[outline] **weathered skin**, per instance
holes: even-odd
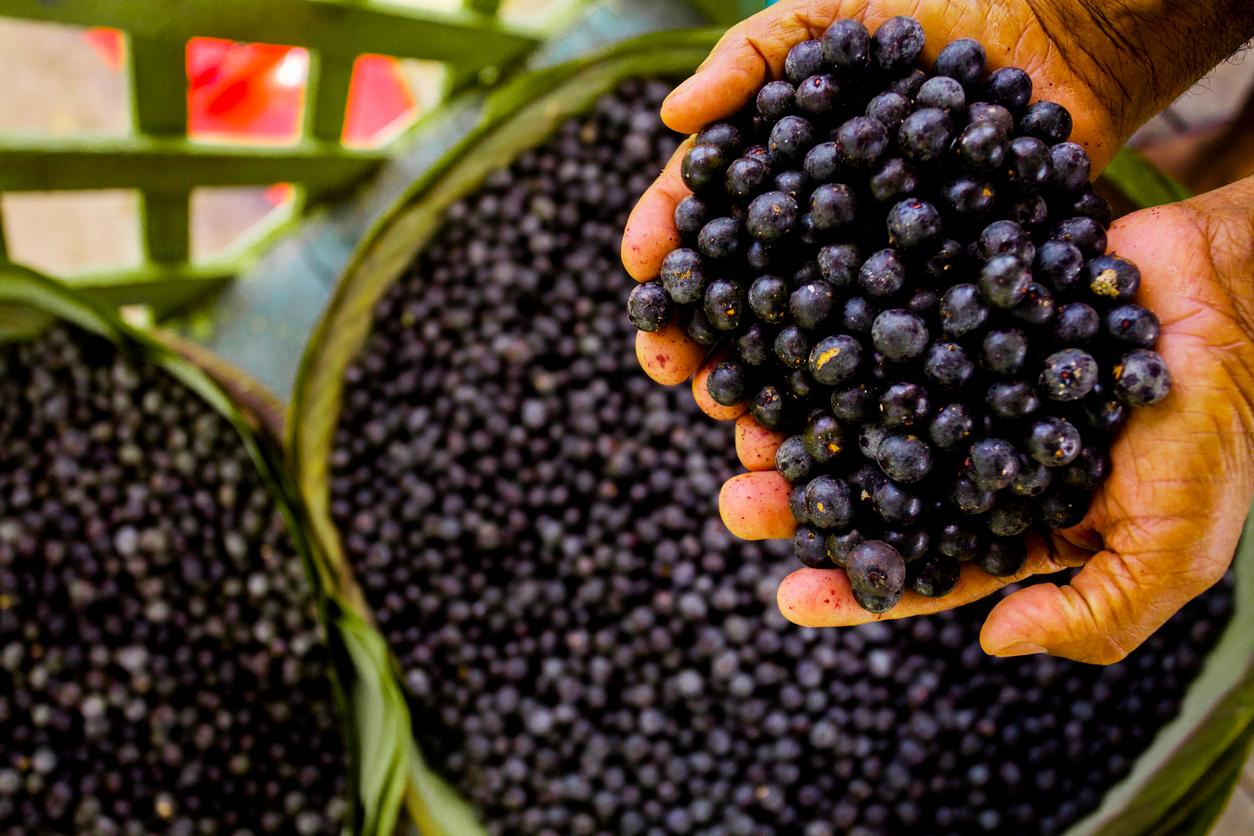
[[[1162,334],[1157,347],[1172,373],[1174,391],[1161,403],[1138,412],[1112,449],[1113,471],[1080,526],[1031,542],[1025,570],[1014,578],[993,578],[966,564],[957,589],[944,599],[927,599],[910,592],[886,615],[871,615],[855,603],[842,570],[799,569],[781,582],[777,599],[784,616],[803,626],[837,626],[924,614],[976,600],[1019,578],[1087,562],[1068,586],[1036,585],[1005,598],[990,614],[981,636],[986,652],[1004,656],[1043,652],[1104,665],[1121,660],[1183,605],[1218,580],[1230,563],[1254,489],[1254,177],[1183,203],[1137,212],[1112,226],[1109,250],[1138,264],[1143,276],[1137,300],[1162,318]],[[766,79],[780,77],[785,56],[794,42],[818,36],[837,17],[860,18],[871,31],[890,16],[916,16],[928,34],[922,60],[929,63],[950,39],[978,38],[987,50],[989,67],[1020,66],[1034,79],[1034,98],[1048,98],[1067,107],[1074,119],[1072,139],[1085,147],[1098,173],[1136,127],[1254,33],[1254,6],[1222,0],[1181,9],[1133,0],[1102,5],[1106,19],[1098,27],[1085,7],[1067,0],[949,0],[786,0],[730,29],[695,75],[678,87],[663,105],[662,117],[671,128],[688,133],[737,111]],[[720,513],[733,534],[750,539],[790,537],[795,527],[787,506],[788,483],[760,465],[774,453],[769,441],[745,445],[741,460],[751,472],[730,479],[720,494]],[[623,260],[628,272],[640,282],[656,277],[662,258],[680,242],[672,220],[674,205],[688,193],[678,174],[686,143],[635,208],[624,235]],[[706,355],[683,336],[643,336],[652,357],[644,369],[659,382],[673,383],[696,372]],[[753,435],[743,415],[737,425],[737,440]],[[1190,31],[1190,50],[1177,48],[1181,31]],[[656,355],[673,349],[665,364]]]

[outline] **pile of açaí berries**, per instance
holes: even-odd
[[[790,436],[779,449],[777,468],[794,485],[795,551],[806,566],[846,568],[859,604],[874,612],[889,610],[908,587],[930,597],[950,593],[965,559],[1000,577],[1016,573],[1025,561],[1024,533],[1035,524],[1057,529],[1078,523],[1110,468],[1109,443],[1132,407],[1156,403],[1170,390],[1166,366],[1152,348],[1160,330],[1155,315],[1133,302],[1141,280],[1136,265],[1106,252],[1110,207],[1089,185],[1090,160],[1069,137],[1072,117],[1060,104],[1032,100],[1030,76],[1011,66],[986,74],[983,48],[968,38],[943,48],[930,74],[917,65],[925,36],[918,21],[900,16],[883,23],[873,36],[855,20],[838,20],[818,39],[799,43],[787,54],[786,78],[766,83],[742,114],[704,128],[681,164],[684,182],[693,192],[674,212],[683,245],[666,256],[659,279],[632,292],[628,312],[638,330],[655,331],[677,321],[695,341],[727,355],[708,377],[709,394],[720,405],[743,403],[761,425]]]

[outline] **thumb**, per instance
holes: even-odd
[[[1043,652],[1083,662],[1108,665],[1122,660],[1190,600],[1222,576],[1222,572],[1202,576],[1163,570],[1157,566],[1187,566],[1187,555],[1155,553],[1150,558],[1139,556],[1131,557],[1108,550],[1097,553],[1068,585],[1041,583],[1013,593],[992,609],[979,636],[985,652],[997,656],[1018,656]]]

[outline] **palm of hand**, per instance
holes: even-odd
[[[1246,505],[1254,491],[1254,408],[1238,393],[1254,391],[1254,341],[1241,329],[1237,303],[1224,294],[1220,262],[1210,249],[1217,230],[1205,228],[1207,215],[1182,207],[1150,211],[1131,216],[1111,230],[1111,249],[1141,265],[1143,304],[1157,312],[1164,322],[1160,345],[1175,382],[1174,395],[1156,408],[1143,411],[1112,448],[1113,476],[1095,496],[1086,520],[1076,527],[1030,546],[1029,561],[1015,579],[993,578],[966,564],[959,587],[946,599],[927,599],[910,592],[885,616],[871,616],[854,603],[843,571],[800,569],[780,583],[779,608],[788,618],[807,627],[853,624],[879,617],[903,617],[964,604],[1020,578],[1090,561],[1068,587],[1038,584],[1008,597],[993,610],[981,636],[986,650],[1004,655],[1046,651],[1087,661],[1116,662],[1188,600],[1220,578],[1233,552]],[[663,118],[673,129],[689,132],[736,112],[766,79],[780,77],[785,56],[793,44],[818,35],[841,16],[861,19],[873,31],[884,20],[902,13],[920,19],[928,36],[924,62],[933,60],[945,42],[973,36],[989,47],[989,67],[1021,66],[1035,79],[1035,97],[1055,100],[1070,109],[1074,120],[1073,139],[1086,147],[1097,169],[1104,167],[1137,119],[1112,111],[1103,95],[1113,84],[1090,57],[1093,45],[1081,48],[1052,38],[1051,31],[1071,31],[1062,20],[1046,24],[1030,2],[785,2],[729,30],[698,73],[674,91],[663,107]],[[719,503],[723,518],[734,534],[752,539],[790,536],[795,525],[787,506],[788,484],[770,468],[779,438],[741,417],[736,438],[742,462],[750,470],[725,484]],[[671,215],[686,194],[677,167],[686,145],[641,200],[624,233],[623,258],[628,271],[641,282],[656,276],[662,257],[680,242]],[[680,383],[706,362],[693,389],[702,407],[719,419],[738,413],[713,406],[699,384],[710,368],[702,350],[676,327],[638,336],[637,353],[647,372],[661,383]]]

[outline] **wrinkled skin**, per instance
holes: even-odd
[[[784,616],[803,626],[848,626],[871,620],[926,614],[981,598],[1015,579],[1085,565],[1068,585],[1039,584],[1012,594],[994,608],[981,633],[984,650],[1002,657],[1042,652],[1105,665],[1121,660],[1183,605],[1217,581],[1230,563],[1254,490],[1254,186],[1253,178],[1183,203],[1138,212],[1119,221],[1110,229],[1110,250],[1139,264],[1143,279],[1138,301],[1158,314],[1164,326],[1158,347],[1173,375],[1173,392],[1164,402],[1137,412],[1112,449],[1113,471],[1080,526],[1030,541],[1028,562],[1016,578],[994,578],[965,563],[958,589],[941,600],[908,593],[889,613],[873,616],[855,603],[843,571],[800,569],[783,580],[777,597]],[[1247,37],[1248,11],[1237,28],[1183,58],[1167,38],[1148,38],[1139,60],[1120,60],[1116,41],[1058,0],[1030,2],[838,2],[783,2],[730,29],[695,75],[677,88],[662,106],[664,122],[687,133],[736,112],[765,80],[780,77],[787,50],[799,40],[818,36],[837,17],[860,18],[872,32],[884,20],[900,13],[917,17],[928,35],[922,61],[930,62],[949,39],[972,36],[985,44],[990,69],[1011,65],[1025,68],[1035,81],[1034,98],[1048,98],[1067,106],[1074,118],[1073,140],[1085,146],[1099,172],[1133,129]],[[779,436],[742,430],[737,449],[748,472],[729,480],[720,493],[720,515],[733,533],[746,539],[791,538],[795,524],[787,508],[788,486],[770,467]],[[673,208],[687,193],[677,170],[687,142],[635,208],[624,235],[622,261],[639,282],[656,277],[661,259],[680,242],[672,220]],[[637,355],[651,359],[645,368],[661,384],[686,380],[703,365],[705,353],[673,325],[666,333],[637,335]],[[1156,21],[1121,10],[1114,19],[1138,31],[1152,31]],[[1154,83],[1140,77],[1146,60],[1177,68],[1150,72]],[[1164,32],[1179,21],[1159,21]]]

